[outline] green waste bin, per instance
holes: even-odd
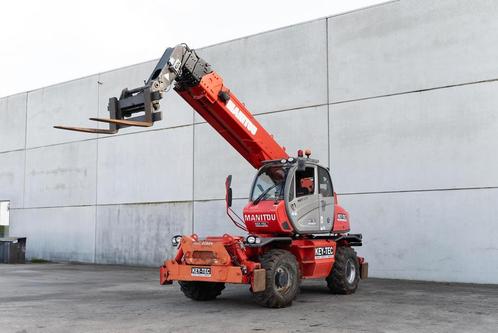
[[[6,237],[8,238],[0,238],[0,263],[13,264],[21,264],[25,263],[26,238]]]

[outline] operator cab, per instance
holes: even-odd
[[[249,232],[256,234],[318,234],[349,231],[348,213],[337,204],[329,170],[318,164],[318,160],[310,159],[308,151],[306,158],[302,157],[302,152],[298,152],[298,157],[271,161],[265,161],[254,179],[249,202],[244,209],[244,221]]]

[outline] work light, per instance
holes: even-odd
[[[178,246],[180,244],[182,237],[181,235],[177,235],[173,237],[171,241],[173,246]]]
[[[249,244],[257,244],[261,243],[261,239],[258,236],[250,235],[246,238],[246,242]]]

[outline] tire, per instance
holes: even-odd
[[[253,294],[257,303],[263,306],[273,308],[281,308],[290,306],[298,294],[300,286],[300,273],[298,264],[296,258],[289,251],[278,249],[267,251],[261,258],[261,265],[266,271],[266,287],[264,291]]]
[[[191,299],[198,301],[204,301],[213,300],[220,295],[222,291],[225,287],[224,283],[211,282],[189,281],[179,281],[181,289],[185,296]]]
[[[332,293],[341,294],[351,294],[355,292],[358,287],[360,278],[360,271],[359,264],[356,253],[351,247],[338,247],[336,252],[335,261],[330,274],[326,279],[328,287]]]

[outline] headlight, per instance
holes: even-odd
[[[181,235],[177,235],[173,237],[171,241],[173,246],[178,246],[180,244],[182,237]]]
[[[258,237],[253,235],[249,235],[248,237],[247,235],[246,242],[249,244],[259,244],[261,243],[261,239]]]

